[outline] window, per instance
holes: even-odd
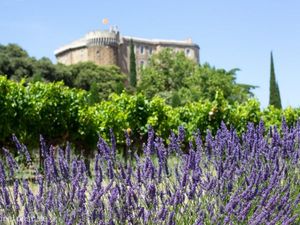
[[[152,55],[152,51],[153,51],[151,46],[150,48],[149,46],[149,55]]]
[[[144,67],[144,61],[142,61],[144,60],[140,61],[140,68],[143,69]]]
[[[191,54],[190,49],[186,49],[185,52],[186,56],[190,56],[190,52]]]
[[[144,54],[144,46],[140,46],[140,54]]]

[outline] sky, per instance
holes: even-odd
[[[262,108],[267,107],[269,99],[270,54],[272,50],[274,59],[276,77],[280,90],[283,107],[300,107],[300,76],[298,68],[300,64],[300,0],[253,0],[249,1],[233,0],[187,0],[183,1],[173,0],[153,0],[149,1],[137,0],[83,0],[0,0],[0,44],[17,43],[33,57],[40,58],[45,56],[55,62],[54,50],[85,35],[89,31],[108,28],[102,24],[102,18],[108,18],[110,25],[118,25],[121,35],[151,38],[183,40],[189,38],[200,46],[200,64],[207,62],[211,65],[228,70],[235,68],[241,69],[236,75],[238,83],[244,83],[259,86],[254,91],[255,96],[261,103]]]

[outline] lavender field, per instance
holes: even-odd
[[[283,224],[300,224],[300,160],[300,123],[288,128],[284,121],[280,130],[275,127],[265,128],[262,122],[257,126],[249,124],[245,133],[239,136],[231,129],[222,124],[215,136],[208,132],[205,138],[198,131],[187,145],[184,128],[179,127],[178,134],[171,133],[168,141],[164,141],[154,133],[153,129],[149,128],[147,141],[144,145],[142,155],[137,155],[133,150],[128,136],[126,140],[129,156],[126,162],[118,153],[113,133],[109,144],[100,138],[97,147],[90,174],[83,159],[72,154],[69,145],[65,149],[47,148],[45,142],[41,138],[41,151],[44,158],[43,172],[37,169],[33,179],[23,179],[18,176],[22,167],[16,161],[12,155],[13,149],[3,149],[5,157],[0,162],[0,216],[1,224],[158,224],[172,225],[177,224],[264,224],[268,225]],[[18,160],[23,157],[22,164],[32,165],[28,150],[14,137],[19,156]]]

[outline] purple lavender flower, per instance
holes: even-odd
[[[14,204],[17,211],[19,211],[20,207],[19,206],[18,200],[19,194],[19,184],[18,180],[15,180],[14,183],[13,192],[14,200]]]
[[[111,161],[109,161],[108,164],[108,176],[111,181],[114,177],[114,170],[113,165]]]
[[[203,151],[202,150],[203,143],[201,138],[201,134],[199,129],[197,129],[197,131],[194,135],[194,137],[196,145],[196,150],[199,152]]]
[[[145,211],[144,207],[141,207],[138,212],[138,217],[144,219]]]
[[[124,132],[125,136],[126,142],[127,147],[130,147],[131,143],[131,141],[130,137],[131,129],[130,128],[128,129]]]
[[[238,216],[239,220],[244,221],[246,218],[251,208],[252,203],[253,202],[249,201],[244,208],[240,211]]]
[[[180,147],[178,143],[178,139],[177,138],[173,131],[171,131],[171,134],[169,138],[170,144],[169,143],[169,148],[168,152],[170,153],[175,152],[180,155],[181,155],[181,151]]]
[[[188,171],[186,168],[182,177],[181,184],[181,188],[183,188],[187,185],[188,179]]]
[[[0,160],[0,186],[5,186],[6,184],[6,178],[4,166],[1,159]]]
[[[113,132],[113,131],[112,127],[110,130],[111,144],[111,148],[113,159],[115,159],[116,155],[117,147],[116,140],[115,136]]]
[[[164,205],[163,207],[158,213],[158,217],[161,221],[165,221],[167,216],[168,211],[167,210]]]
[[[299,219],[299,215],[294,215],[294,216],[290,218],[283,221],[282,225],[287,225],[294,224],[294,222],[298,217]]]
[[[44,139],[42,135],[40,135],[40,149],[42,157],[45,158],[48,156],[48,151],[45,140]]]
[[[148,188],[148,193],[147,198],[148,196],[150,200],[153,201],[156,195],[156,188],[154,184],[149,184],[147,190]]]
[[[58,158],[59,164],[60,172],[62,176],[65,180],[68,180],[69,178],[69,167],[68,163],[64,157],[64,152],[60,147],[59,149],[59,160]]]
[[[28,150],[26,146],[24,145],[22,145],[23,149],[24,149],[24,153],[26,158],[27,163],[30,163],[31,162],[31,158]]]
[[[77,166],[77,161],[78,160],[74,159],[73,158],[71,166],[72,168],[72,177],[75,178],[76,177],[78,172],[76,171],[78,171],[77,168],[78,164]]]
[[[175,213],[176,212],[172,211],[169,217],[168,224],[169,225],[175,225],[176,224],[175,221],[175,217],[174,219],[175,215]]]
[[[142,181],[141,170],[141,166],[138,164],[136,168],[136,178],[138,183],[141,183]]]
[[[206,153],[208,157],[209,160],[211,158],[213,147],[214,149],[213,142],[213,138],[211,133],[208,129],[206,137]]]
[[[184,143],[183,142],[185,139],[185,130],[183,126],[179,126],[178,131],[178,140],[180,143]]]
[[[100,136],[97,144],[98,152],[100,155],[100,156],[105,158],[105,160],[107,160],[111,159],[112,155],[110,147],[108,145],[105,140],[101,137]]]
[[[296,137],[300,136],[300,124],[297,129],[286,127],[281,131],[275,127],[266,137],[262,122],[257,126],[249,124],[248,129],[240,138],[232,127],[228,130],[224,123],[214,136],[209,131],[204,145],[199,134],[195,137],[196,147],[190,141],[188,154],[182,154],[183,147],[182,142],[186,137],[182,138],[171,133],[169,146],[165,146],[165,140],[155,135],[153,129],[149,127],[149,143],[144,144],[145,155],[139,156],[135,154],[136,161],[129,164],[115,158],[114,139],[111,133],[111,147],[107,145],[105,140],[100,138],[98,145],[98,153],[95,158],[94,176],[89,180],[87,176],[87,170],[81,156],[72,160],[71,166],[67,150],[59,149],[58,156],[54,153],[54,148],[50,147],[49,152],[45,153],[44,164],[44,175],[35,174],[39,188],[38,193],[34,195],[27,180],[24,180],[20,190],[18,180],[14,180],[9,168],[16,169],[16,163],[8,150],[4,150],[6,158],[6,165],[0,159],[0,205],[8,210],[4,213],[13,214],[22,209],[26,217],[35,222],[38,214],[46,218],[42,224],[53,223],[58,214],[64,224],[83,224],[92,223],[103,224],[126,223],[130,224],[145,223],[158,223],[175,224],[177,218],[180,224],[185,216],[191,224],[233,224],[237,221],[249,224],[294,224],[298,222],[297,207],[299,206],[300,196],[295,188],[299,184],[299,180],[291,178],[298,165],[297,155],[300,151],[296,149],[299,143]],[[173,151],[177,152],[171,173],[167,172],[165,177],[164,170],[168,165],[168,160]],[[11,181],[13,181],[13,195],[9,193]],[[23,155],[26,154],[23,146],[19,143]],[[107,172],[103,178],[102,169]],[[6,176],[6,169],[10,176]],[[190,211],[191,203],[194,207]],[[59,176],[56,176],[55,167]],[[197,217],[196,221],[190,220]]]
[[[15,143],[17,150],[20,154],[22,154],[24,150],[23,151],[23,147],[19,141],[15,134],[13,134],[12,137],[14,143]]]
[[[298,195],[294,202],[295,207],[297,207],[299,205],[300,201],[300,194],[298,194]]]
[[[191,185],[190,190],[190,192],[188,193],[188,197],[191,201],[195,196],[196,190],[197,185],[196,187],[196,184],[189,184]]]
[[[145,145],[143,149],[144,155],[148,156],[154,153],[155,141],[154,143],[155,138],[155,134],[154,129],[150,126],[148,126],[148,137],[146,145],[144,142],[144,146]]]
[[[6,209],[10,209],[12,207],[11,200],[9,194],[9,193],[6,186],[3,185],[1,190],[2,196],[2,197],[4,200],[4,206]]]
[[[13,177],[14,173],[15,170],[18,169],[18,166],[12,155],[10,153],[6,148],[2,148],[4,152],[6,159],[6,161],[10,171],[10,176]]]

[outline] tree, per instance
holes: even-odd
[[[131,87],[134,87],[135,88],[137,84],[137,78],[136,63],[136,59],[135,55],[134,50],[133,40],[131,38],[130,45],[130,83]]]
[[[213,101],[217,91],[221,91],[226,99],[231,102],[243,102],[253,95],[251,91],[255,87],[251,85],[236,83],[236,73],[239,69],[233,69],[229,71],[212,67],[208,64],[201,66],[185,56],[184,52],[175,52],[172,50],[167,48],[152,56],[148,65],[141,73],[141,81],[138,90],[144,93],[149,99],[156,95],[165,98],[166,102],[174,106],[183,105],[189,102],[197,101],[201,99],[207,99]]]
[[[0,74],[5,75],[9,78],[16,80],[20,80],[25,77],[31,77],[34,73],[34,65],[36,61],[34,58],[29,57],[26,51],[24,50],[19,46],[15,44],[9,44],[6,46],[0,45]]]
[[[273,105],[276,108],[281,109],[282,107],[281,102],[280,93],[277,81],[276,82],[274,66],[273,55],[271,51],[271,56],[270,73],[270,92],[269,101],[269,105]]]
[[[124,89],[124,83],[126,78],[125,74],[121,73],[120,68],[113,66],[99,66],[91,62],[83,62],[71,66],[71,70],[74,78],[74,87],[80,88],[84,89],[88,91],[92,90],[93,99],[100,99],[102,100],[107,99],[110,94],[114,92],[120,94]],[[98,96],[95,95],[98,91]]]
[[[41,75],[45,80],[52,81],[57,81],[56,70],[55,66],[49,58],[44,57],[36,61],[35,66],[35,74]]]
[[[247,101],[249,98],[254,96],[251,90],[255,88],[255,86],[246,84],[240,84],[236,82],[236,73],[240,70],[236,68],[227,71],[223,69],[218,69],[209,65],[210,64],[206,63],[201,66],[199,66],[193,76],[190,77],[185,80],[186,86],[189,88],[185,91],[190,95],[190,98],[196,101],[200,99],[207,99],[211,101],[215,99],[216,92],[219,91],[223,93],[224,98],[228,100],[230,103],[239,102],[239,103]]]
[[[172,95],[179,95],[176,93],[180,88],[185,87],[185,80],[189,77],[193,76],[196,70],[198,65],[193,61],[189,59],[185,56],[183,52],[175,52],[171,49],[167,48],[162,50],[158,53],[153,55],[150,60],[148,64],[141,72],[141,81],[138,89],[145,94],[148,98],[152,98],[153,96],[158,95],[164,98],[167,102],[171,104],[173,99],[177,99],[175,102],[179,102],[177,97]]]
[[[18,45],[16,44],[9,44],[6,46],[0,45],[0,52],[5,54],[9,57],[17,57],[15,58],[29,57],[27,52]]]

